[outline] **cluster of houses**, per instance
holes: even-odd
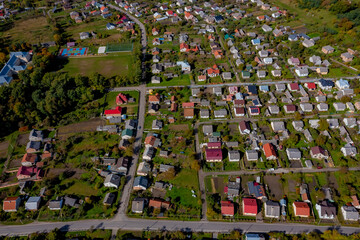
[[[15,75],[22,71],[26,69],[28,64],[31,62],[32,55],[32,51],[30,52],[10,52],[10,57],[8,61],[1,70],[0,73],[0,86],[5,84],[9,84],[13,79]]]
[[[260,177],[258,177],[256,181],[247,182],[247,187],[248,195],[242,198],[241,203],[241,207],[237,210],[233,201],[234,197],[238,197],[241,191],[241,180],[238,176],[235,181],[229,181],[224,190],[228,200],[221,201],[221,212],[224,217],[233,217],[237,212],[244,216],[248,216],[257,217],[263,211],[265,218],[279,219],[283,216],[286,220],[288,204],[286,198],[280,199],[280,201],[268,200],[264,186],[260,182]],[[314,215],[313,211],[317,211],[320,220],[321,219],[334,220],[337,216],[337,207],[334,202],[332,196],[331,188],[324,188],[318,191],[323,191],[325,197],[323,200],[319,200],[313,208],[310,198],[309,189],[307,184],[300,184],[300,196],[301,200],[297,200],[292,203],[293,216],[299,218],[308,218]],[[340,207],[342,216],[345,221],[359,221],[359,212],[360,206],[359,201],[356,195],[352,195],[352,202]]]
[[[279,54],[276,49],[270,48],[270,44],[266,42],[266,34],[272,34],[275,38],[287,36],[287,40],[291,42],[300,41],[305,48],[313,47],[321,37],[310,37],[303,33],[299,33],[289,27],[285,26],[269,27],[270,23],[275,22],[279,17],[288,15],[287,11],[282,10],[278,7],[270,5],[259,0],[254,0],[250,2],[256,5],[258,9],[267,14],[254,16],[252,13],[247,13],[246,9],[226,6],[221,8],[216,4],[205,2],[203,6],[197,6],[194,1],[186,2],[180,0],[175,3],[160,3],[151,9],[145,4],[140,5],[136,3],[128,4],[120,0],[114,1],[121,7],[130,12],[141,16],[145,15],[154,20],[175,23],[181,20],[185,20],[195,23],[201,21],[196,28],[199,35],[206,35],[210,43],[211,52],[215,59],[220,59],[225,55],[224,50],[216,40],[216,32],[215,25],[224,22],[227,18],[236,21],[250,17],[256,18],[261,27],[258,31],[253,30],[237,29],[233,32],[229,32],[225,26],[220,29],[224,34],[224,39],[229,49],[232,59],[236,66],[244,65],[245,61],[242,59],[242,55],[252,56],[257,66],[247,64],[245,69],[241,72],[242,79],[249,79],[255,70],[256,78],[263,79],[270,75],[274,78],[278,78],[282,76],[282,68],[277,61]],[[286,62],[298,77],[307,77],[311,72],[315,72],[320,75],[326,75],[329,71],[330,62],[326,59],[321,59],[321,56],[313,55],[308,58],[309,64],[300,61],[298,56],[290,57]],[[161,51],[155,46],[162,44],[163,41],[173,41],[174,35],[170,32],[165,32],[163,37],[153,38],[153,44],[155,47],[151,50],[154,56],[152,70],[153,74],[159,74],[165,67],[158,63],[160,61],[157,55]],[[200,52],[200,54],[205,54],[198,43],[187,43],[187,34],[180,34],[179,38],[180,48],[180,52]],[[358,53],[350,48],[339,57],[345,62],[350,62]],[[328,45],[322,47],[321,52],[326,55],[334,52],[336,49]],[[208,77],[217,77],[220,73],[210,67],[203,72],[208,71]],[[235,38],[241,38],[244,37],[251,37],[250,42],[242,42],[238,47]],[[199,74],[198,81],[206,81],[206,74]],[[231,72],[225,72],[224,80],[231,79]],[[159,29],[153,28],[151,33],[156,37],[159,33]],[[152,83],[158,83],[160,78],[154,75]],[[240,54],[240,48],[245,49]],[[242,1],[243,4],[247,4],[247,1]],[[255,51],[250,50],[254,47]]]
[[[22,158],[21,165],[18,169],[16,176],[19,181],[28,181],[41,179],[43,177],[44,173],[41,168],[44,166],[44,160],[49,159],[53,157],[53,149],[52,138],[44,138],[44,132],[40,130],[32,129],[29,135],[29,141],[26,146],[26,152]]]
[[[44,201],[44,194],[46,189],[44,187],[41,191],[39,196],[30,196],[24,195],[26,196],[7,197],[3,200],[3,204],[2,204],[4,212],[15,212],[19,210],[19,208],[23,206],[27,211],[38,211],[42,206],[47,205],[49,210],[56,211],[61,210],[63,206],[66,206],[76,208],[80,207],[83,202],[83,200],[71,196],[57,197],[56,199],[48,201],[46,204]],[[104,201],[105,206],[106,202]]]

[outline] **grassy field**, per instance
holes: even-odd
[[[163,81],[159,84],[147,84],[148,87],[157,86],[175,86],[190,85],[190,80],[189,75],[181,75],[180,77],[171,79],[166,81]]]
[[[76,181],[71,187],[64,191],[64,193],[72,195],[77,195],[90,196],[94,196],[98,194],[98,191],[92,188],[89,184],[82,182]]]
[[[50,26],[49,26],[45,17],[35,17],[37,18],[32,18],[24,20],[15,21],[13,27],[7,31],[1,33],[0,36],[5,38],[9,37],[11,41],[15,42],[20,41],[24,41],[35,44],[41,42],[45,42],[53,40],[52,32]]]
[[[333,28],[333,21],[336,20],[336,16],[326,9],[308,10],[302,9],[296,6],[296,4],[291,0],[276,0],[272,2],[274,3],[281,8],[283,8],[287,10],[291,13],[296,15],[302,23],[306,24],[306,28],[307,28],[314,31],[320,26],[326,26],[332,28]]]
[[[117,75],[126,75],[131,68],[132,57],[131,53],[119,53],[101,57],[89,57],[73,58],[69,58],[69,61],[64,67],[61,71],[66,72],[73,76],[79,74],[84,76],[88,76],[96,72],[106,77],[111,77]]]

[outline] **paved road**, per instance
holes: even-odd
[[[161,89],[177,87],[187,87],[191,88],[208,87],[216,87],[237,86],[258,85],[270,85],[279,84],[281,83],[286,84],[296,82],[303,83],[312,82],[316,82],[320,80],[322,78],[303,78],[305,79],[293,80],[288,80],[274,81],[270,79],[253,82],[245,82],[229,83],[211,84],[199,85],[193,84],[187,85],[167,86],[159,86],[147,87],[147,89]],[[348,77],[343,77],[343,79],[346,79],[350,80],[355,79],[359,79],[360,77],[358,76],[350,76]],[[325,79],[332,80],[337,80],[340,78],[327,78]]]
[[[123,190],[121,199],[120,203],[120,207],[117,214],[113,220],[119,220],[124,218],[126,213],[127,208],[129,204],[129,200],[132,189],[135,176],[136,172],[137,163],[139,158],[142,141],[145,117],[146,101],[146,67],[144,63],[146,56],[147,39],[146,35],[146,31],[145,27],[138,19],[127,12],[120,8],[111,4],[108,4],[108,7],[124,13],[134,22],[139,25],[141,32],[141,41],[143,58],[142,61],[142,84],[137,87],[131,87],[117,88],[111,89],[111,91],[138,90],[139,92],[139,99],[138,122],[138,127],[136,136],[134,144],[134,148],[133,159],[126,178],[126,183]]]
[[[95,229],[118,229],[134,231],[153,230],[183,231],[194,232],[213,232],[226,233],[235,229],[245,233],[248,232],[267,232],[276,231],[285,232],[289,234],[296,234],[306,232],[310,232],[315,230],[323,232],[327,230],[336,228],[341,233],[345,234],[360,233],[360,228],[350,227],[335,227],[312,225],[285,223],[273,223],[269,224],[265,223],[231,222],[220,222],[198,221],[180,221],[158,220],[132,219],[128,218],[124,218],[119,220],[87,220],[71,222],[56,222],[52,223],[44,222],[39,223],[39,222],[21,226],[11,225],[4,225],[0,226],[0,235],[6,235],[10,236],[15,235],[26,235],[35,232],[48,232],[55,228],[56,228],[66,231],[75,231],[88,230],[91,226]]]
[[[258,174],[262,172],[278,174],[283,173],[291,173],[289,172],[298,173],[313,173],[334,172],[339,171],[342,169],[338,167],[334,168],[328,168],[316,169],[310,168],[312,169],[302,168],[281,168],[273,170],[245,170],[231,171],[211,172],[203,172],[203,177],[215,175],[253,175]],[[348,168],[348,171],[359,171],[360,167],[355,167],[353,168]]]

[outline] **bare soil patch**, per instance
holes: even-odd
[[[105,122],[103,119],[99,118],[95,118],[90,120],[78,123],[72,124],[58,128],[58,136],[60,140],[63,140],[70,136],[71,134],[83,132],[91,132],[96,131],[97,126],[104,124]]]
[[[29,139],[29,133],[25,134],[23,134],[19,135],[17,141],[17,145],[26,145],[28,143]]]
[[[5,158],[7,155],[8,148],[9,146],[9,142],[7,141],[3,141],[5,142],[1,142],[0,145],[0,158]]]
[[[265,183],[267,184],[269,189],[268,188],[269,194],[269,198],[273,198],[277,200],[283,198],[284,194],[282,187],[281,188],[280,176],[276,175],[274,176],[266,175],[268,176],[264,176]]]
[[[186,124],[180,124],[178,125],[170,125],[169,128],[170,130],[179,131],[185,131],[189,129],[189,126]]]

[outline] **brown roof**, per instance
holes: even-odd
[[[310,216],[310,209],[309,205],[305,202],[295,202],[293,203],[295,207],[295,216]]]
[[[194,115],[194,109],[190,108],[185,108],[184,111],[184,117],[193,117]]]
[[[160,96],[158,95],[150,95],[149,98],[149,102],[159,102],[160,100]]]
[[[156,139],[154,136],[149,136],[145,138],[145,142],[146,146],[147,144],[152,145],[154,145],[154,143]]]
[[[3,210],[6,211],[13,211],[17,210],[16,207],[16,200],[20,197],[8,197],[4,200],[3,205]]]
[[[22,162],[21,160],[22,164],[24,162],[29,162],[34,164],[36,162],[37,156],[36,154],[26,153],[23,157]]]
[[[149,202],[149,207],[158,208],[158,209],[162,208],[169,209],[170,205],[170,202],[165,201],[161,200],[151,199]]]
[[[355,208],[356,207],[360,205],[359,202],[359,201],[356,195],[353,195],[352,197],[351,195],[352,201],[353,199],[352,204]]]

